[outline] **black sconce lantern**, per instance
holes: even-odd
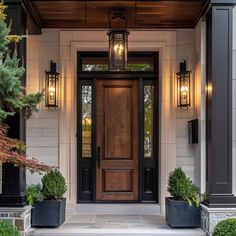
[[[177,73],[177,106],[181,108],[185,108],[188,109],[191,105],[191,93],[190,82],[190,78],[191,72],[186,70],[186,61],[182,62],[184,63],[180,63],[180,72]]]
[[[110,20],[109,25],[110,25],[110,29],[107,33],[107,34],[109,38],[109,70],[112,71],[122,71],[126,70],[127,64],[128,44],[128,38],[129,32],[127,29],[127,20],[123,15],[123,10],[115,10],[117,11],[113,11],[114,15]],[[115,22],[117,26],[113,28],[113,22]],[[123,21],[123,26],[122,24]]]
[[[50,63],[50,71],[46,71],[45,86],[45,105],[48,107],[58,107],[58,90],[59,74],[60,73],[56,72],[56,62],[55,64],[52,60]]]

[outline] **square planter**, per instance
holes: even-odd
[[[59,227],[63,222],[64,224],[65,219],[66,199],[64,198],[60,200],[44,200],[40,202],[35,202],[32,209],[31,223],[32,227]]]
[[[166,198],[166,220],[169,226],[175,228],[191,228],[200,227],[200,207],[196,207],[195,203],[191,206],[189,206],[185,201],[181,201],[175,200],[172,198]]]

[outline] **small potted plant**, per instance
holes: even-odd
[[[39,184],[33,184],[29,186],[28,185],[26,189],[27,201],[30,206],[33,206],[34,203],[38,201],[39,202],[43,200],[44,198],[42,191],[41,185]]]
[[[188,179],[185,174],[181,168],[177,168],[170,173],[168,183],[168,191],[172,197],[166,197],[166,219],[169,226],[178,228],[179,227],[183,228],[194,227],[200,227],[200,203],[202,199],[202,196],[197,186],[193,184],[189,177]]]
[[[31,225],[34,227],[59,227],[65,220],[66,199],[63,196],[67,190],[65,179],[62,175],[58,170],[54,169],[49,172],[42,177],[42,188],[40,185],[34,186],[29,187],[27,191],[27,197],[29,204],[32,204],[32,214]]]

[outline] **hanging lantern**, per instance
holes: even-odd
[[[127,20],[124,16],[123,17],[121,12],[118,13],[116,12],[115,16],[111,18],[110,23],[109,21],[110,26],[110,30],[107,33],[107,34],[109,38],[109,70],[112,71],[122,71],[126,70],[127,64],[128,44],[128,37],[129,33],[127,30]],[[112,25],[113,21],[117,23],[116,27],[112,29]],[[123,26],[122,24],[120,28],[120,24],[123,20]]]
[[[181,108],[185,108],[188,109],[191,105],[191,97],[190,82],[190,78],[191,72],[186,70],[186,61],[182,62],[184,63],[180,63],[180,72],[177,73],[177,106]]]
[[[50,71],[46,71],[45,80],[45,105],[48,107],[58,107],[58,90],[59,74],[60,73],[56,72],[56,63],[53,63],[53,61],[51,61],[50,66]]]

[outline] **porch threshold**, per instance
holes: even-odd
[[[106,214],[160,214],[160,205],[156,203],[118,203],[120,204],[114,203],[115,204],[107,203],[80,203],[82,204],[77,204],[75,208],[75,212],[79,214],[83,213]]]
[[[83,236],[88,236],[103,235],[108,236],[112,235],[119,236],[142,236],[153,235],[162,236],[185,236],[207,236],[200,228],[194,229],[173,229],[168,226],[163,215],[155,214],[75,214],[68,219],[61,227],[56,229],[52,229],[32,228],[27,232],[26,236],[72,236],[76,235]]]

